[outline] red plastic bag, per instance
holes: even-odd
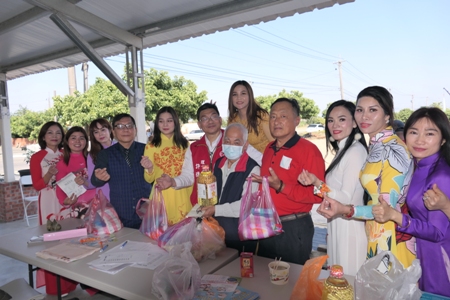
[[[252,181],[251,177],[249,177],[246,192],[242,198],[240,212],[238,231],[239,237],[242,240],[251,240],[262,239],[281,234],[283,231],[281,221],[275,209],[270,193],[267,177],[263,177],[262,186],[262,190],[252,193],[251,189]]]
[[[115,210],[108,200],[103,194],[102,190],[98,190],[98,192],[95,196],[91,202],[87,211],[84,219],[85,223],[88,233],[100,235],[105,234],[111,234],[115,232],[120,230],[123,226]]]
[[[318,257],[307,260],[297,281],[295,285],[292,293],[290,299],[293,300],[322,300],[322,294],[324,279],[320,280],[318,278],[324,264],[328,257],[328,255],[318,256]]]
[[[139,231],[152,239],[156,240],[167,230],[168,226],[168,220],[165,206],[164,201],[161,190],[155,187],[155,190],[153,194],[153,198],[150,200],[144,198],[140,199],[136,207],[136,213],[142,218],[142,222]],[[148,202],[147,205],[142,205],[141,202]],[[144,214],[142,215],[143,211],[142,207],[146,208]]]

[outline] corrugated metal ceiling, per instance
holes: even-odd
[[[237,27],[265,22],[278,18],[332,6],[337,3],[341,5],[355,0],[293,0],[289,1],[277,0],[124,0],[67,0],[78,7],[123,29],[143,38],[143,49],[154,46]],[[42,2],[57,2],[66,0],[1,0],[0,5],[0,72],[6,72],[8,80],[53,69],[69,67],[89,60],[49,18],[53,12],[33,5]],[[115,42],[100,35],[91,29],[71,21],[71,23],[86,41],[90,43],[102,57],[117,55],[125,52],[125,45]]]

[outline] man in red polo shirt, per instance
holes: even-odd
[[[296,99],[279,98],[271,106],[269,126],[271,133],[276,140],[268,144],[263,155],[261,170],[261,176],[252,173],[253,181],[262,182],[262,176],[267,176],[270,187],[271,196],[282,223],[284,234],[260,240],[258,255],[270,258],[281,257],[285,261],[299,264],[303,264],[309,259],[312,248],[312,241],[314,233],[314,225],[310,214],[313,204],[320,203],[322,199],[314,195],[312,186],[303,186],[297,180],[298,176],[304,169],[316,174],[320,180],[324,180],[325,165],[320,151],[315,145],[297,134],[296,129],[300,122],[300,108]]]

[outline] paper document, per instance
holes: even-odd
[[[99,248],[82,245],[78,245],[66,242],[58,244],[54,246],[38,252],[37,251],[36,256],[46,259],[52,259],[69,263],[70,262],[78,260],[90,255],[99,250]]]
[[[122,244],[119,245],[100,255],[98,259],[88,263],[91,268],[108,273],[114,274],[126,267],[131,266],[141,268],[145,268],[153,270],[168,258],[170,257],[167,252],[154,244],[146,242],[127,241],[126,245],[121,248]]]
[[[74,193],[77,197],[81,195],[86,192],[86,190],[83,185],[78,185],[75,181],[76,176],[71,172],[67,174],[67,175],[57,182],[57,185],[63,190],[65,194],[69,197]]]

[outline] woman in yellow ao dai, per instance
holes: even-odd
[[[142,165],[147,169],[144,173],[144,177],[147,182],[154,183],[156,179],[166,174],[173,178],[181,174],[185,153],[189,144],[182,134],[178,117],[176,113],[172,107],[163,107],[157,113],[153,138],[146,146]],[[162,190],[162,193],[167,213],[169,227],[184,219],[192,207],[190,200],[190,196],[192,191],[192,186],[187,188],[173,189],[173,188]],[[151,200],[155,189],[155,184],[149,197]]]

